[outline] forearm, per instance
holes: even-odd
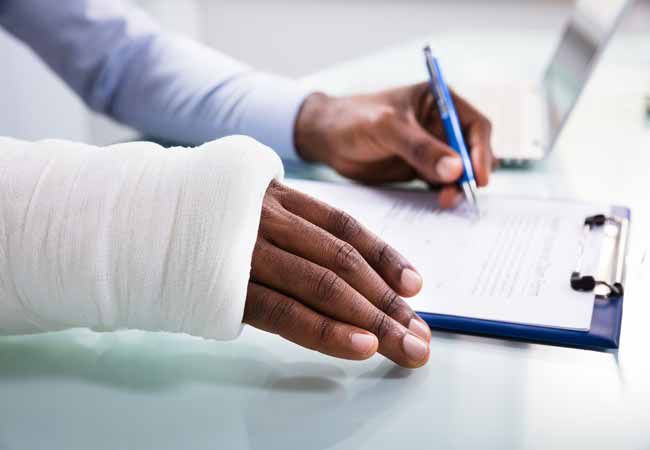
[[[252,252],[257,235],[262,200],[270,180],[282,177],[282,164],[273,152],[249,138],[239,136],[208,143],[196,150],[165,150],[151,143],[121,144],[104,149],[62,141],[29,143],[0,138],[0,278],[0,334],[20,334],[59,330],[71,327],[88,327],[98,330],[133,328],[155,331],[182,332],[198,336],[223,339],[236,337],[241,327]]]
[[[230,134],[246,134],[273,148],[285,157],[295,157],[293,134],[295,118],[307,92],[291,80],[255,72],[245,65],[201,44],[161,30],[148,16],[121,0],[69,0],[58,2],[47,0],[4,0],[0,5],[0,24],[17,37],[24,41],[94,109],[148,134],[188,144],[197,144]]]

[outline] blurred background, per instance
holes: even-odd
[[[547,33],[561,28],[571,11],[573,0],[404,0],[398,1],[378,0],[140,0],[136,2],[151,13],[166,27],[204,42],[259,69],[293,77],[300,77],[381,49],[420,37],[467,30],[489,33],[497,31]],[[103,144],[134,137],[134,132],[88,111],[80,101],[23,45],[17,42],[0,29],[0,54],[2,58],[0,74],[0,134],[26,139],[53,137]],[[627,34],[650,33],[650,0],[640,0],[624,20],[620,33]]]

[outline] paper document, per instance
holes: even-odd
[[[408,301],[416,311],[531,325],[587,331],[590,327],[595,294],[576,292],[570,288],[569,278],[576,265],[585,217],[610,209],[576,202],[540,200],[511,196],[481,196],[481,218],[477,221],[465,204],[452,211],[443,211],[437,208],[435,194],[431,192],[379,189],[359,186],[300,180],[287,180],[287,184],[349,213],[399,251],[413,264],[423,277],[424,283],[421,293]]]

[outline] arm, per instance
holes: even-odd
[[[0,137],[0,334],[23,334],[85,326],[104,331],[126,328],[185,333],[208,338],[236,338],[244,322],[325,354],[351,359],[366,359],[377,351],[405,367],[420,367],[428,359],[430,330],[399,295],[414,295],[421,288],[422,279],[402,256],[345,213],[280,184],[282,166],[278,156],[268,148],[245,136],[232,136],[202,145],[197,151],[163,150],[153,143],[141,142],[113,145],[107,149],[61,141],[28,143]]]
[[[123,328],[174,331],[215,338],[233,338],[244,322],[327,354],[352,359],[366,359],[377,351],[408,368],[422,366],[428,358],[429,329],[400,296],[416,294],[423,280],[399,254],[344,213],[270,180],[281,177],[282,166],[276,155],[251,139],[233,137],[206,144],[197,152],[161,151],[149,143],[120,144],[107,151],[58,141],[30,144],[0,139],[0,161],[6,169],[0,175],[0,245],[0,333],[27,333],[85,325],[102,331]],[[96,0],[69,0],[52,5],[48,0],[0,0],[0,23],[33,47],[92,107],[146,131],[177,140],[200,142],[223,134],[246,133],[274,147],[285,156],[293,154],[294,121],[306,94],[287,81],[250,72],[247,68],[197,44],[161,33],[143,14],[120,3]]]
[[[308,92],[288,79],[252,71],[249,67],[194,41],[163,31],[143,12],[121,0],[5,0],[0,2],[0,24],[15,36],[28,44],[93,110],[104,113],[139,130],[159,137],[190,144],[199,144],[225,135],[246,134],[275,149],[284,158],[294,158],[293,132],[296,116]]]
[[[154,143],[138,142],[118,144],[104,149],[88,145],[53,140],[30,143],[0,137],[0,334],[25,334],[79,327],[107,330],[130,328],[155,331],[182,332],[202,337],[222,339],[235,338],[241,329],[252,251],[255,244],[264,194],[271,180],[283,178],[282,163],[274,152],[248,137],[232,136],[201,145],[197,151],[163,150]]]
[[[0,25],[30,45],[92,108],[149,134],[189,144],[197,144],[230,134],[246,134],[273,148],[285,159],[298,158],[326,163],[345,176],[370,183],[407,180],[417,178],[441,187],[441,205],[450,207],[461,197],[456,182],[462,171],[459,158],[445,141],[426,82],[370,95],[333,98],[316,93],[307,98],[308,92],[286,79],[256,72],[218,52],[179,36],[162,32],[145,14],[121,0],[0,0]],[[471,154],[479,186],[487,185],[494,161],[490,144],[491,128],[487,119],[462,98],[454,96]]]

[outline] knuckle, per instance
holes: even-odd
[[[266,191],[265,195],[264,204],[271,203],[277,203],[284,194],[286,190],[285,186],[277,180],[273,179],[269,184]]]
[[[305,229],[302,220],[297,216],[290,214],[285,214],[283,218],[282,218],[284,226],[284,231],[288,233],[292,231],[300,230]]]
[[[347,241],[356,237],[361,231],[361,227],[357,221],[348,213],[338,210],[332,210],[332,216],[333,230],[335,235],[342,239]]]
[[[384,242],[380,242],[375,247],[374,257],[374,261],[377,266],[382,267],[395,263],[395,259],[393,250],[388,244]]]
[[[336,274],[329,270],[324,270],[318,279],[316,287],[316,296],[323,302],[329,303],[337,299],[341,292],[340,280]]]
[[[402,309],[402,303],[400,298],[392,289],[388,288],[382,296],[381,305],[382,310],[389,316],[393,316]]]
[[[261,222],[264,222],[269,220],[276,216],[276,208],[264,202],[262,206],[261,213]]]
[[[281,189],[277,197],[278,202],[282,207],[284,209],[290,210],[294,209],[298,209],[306,203],[310,198],[309,196],[299,191],[282,184]]]
[[[355,272],[361,267],[361,256],[353,246],[346,242],[338,244],[338,248],[336,249],[335,260],[336,267],[340,270],[347,272]]]
[[[480,117],[480,122],[482,126],[486,133],[491,133],[493,128],[493,125],[490,119],[482,115]]]
[[[371,326],[372,331],[377,337],[380,341],[384,339],[389,334],[390,328],[390,320],[388,316],[384,313],[378,313],[373,321],[372,328]]]
[[[289,191],[289,188],[282,183],[276,179],[272,179],[269,185],[268,191],[272,193],[280,196],[284,194],[288,191]]]
[[[260,230],[266,230],[270,226],[272,226],[281,222],[283,218],[284,214],[284,209],[275,201],[265,201],[262,206],[260,216]]]
[[[383,128],[391,125],[395,120],[397,115],[397,111],[393,106],[386,105],[379,110],[374,118],[376,125]]]
[[[316,333],[319,339],[319,342],[323,343],[327,343],[332,341],[335,333],[335,327],[334,322],[326,318],[323,318],[317,323],[316,328]]]
[[[293,313],[295,306],[294,302],[288,301],[277,301],[268,312],[268,319],[269,323],[273,329],[277,329],[286,328],[286,324],[292,324],[293,321],[290,319]]]
[[[410,143],[409,150],[414,161],[426,161],[429,151],[429,146],[427,142],[421,139],[416,139]]]

